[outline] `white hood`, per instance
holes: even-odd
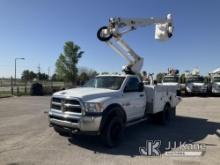
[[[197,86],[204,86],[206,84],[202,83],[192,83],[192,85]]]
[[[114,90],[99,88],[88,88],[84,87],[82,88],[75,88],[61,91],[54,93],[53,97],[54,96],[65,97],[75,97],[80,98],[85,101],[92,99],[103,97],[105,97],[114,96],[118,94],[118,91]]]
[[[165,85],[178,86],[178,83],[176,82],[164,82],[161,84]]]

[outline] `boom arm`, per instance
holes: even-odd
[[[155,24],[156,26],[155,35],[155,39],[161,40],[165,40],[171,37],[173,32],[172,19],[170,14],[168,14],[166,18],[159,19],[151,17],[151,18],[143,19],[139,19],[117,18],[110,18],[108,26],[101,27],[98,31],[97,34],[98,39],[107,43],[107,45],[111,47],[117,53],[123,57],[129,62],[126,66],[123,66],[123,71],[125,71],[125,73],[134,74],[139,73],[143,65],[143,58],[136,54],[134,50],[130,48],[130,47],[122,38],[123,35],[140,27],[143,27]]]

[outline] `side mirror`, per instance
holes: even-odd
[[[144,83],[142,82],[141,81],[138,85],[138,92],[143,92],[144,88]]]

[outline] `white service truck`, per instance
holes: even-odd
[[[177,88],[177,95],[180,95],[181,89],[180,83],[179,80],[179,70],[175,69],[168,68],[168,73],[167,73],[163,76],[162,83],[163,85],[167,85],[176,86]]]
[[[203,95],[203,96],[207,94],[208,90],[208,83],[207,85],[204,81],[204,77],[199,74],[199,69],[195,68],[192,72],[193,73],[186,74],[186,94],[189,95]]]
[[[168,123],[175,115],[176,107],[180,100],[180,99],[176,94],[176,88],[172,86],[156,85],[148,85],[144,86],[137,73],[139,73],[143,63],[143,58],[139,57],[121,38],[121,36],[126,33],[119,31],[119,28],[129,27],[127,32],[135,29],[139,26],[143,26],[147,25],[156,24],[156,37],[163,40],[172,36],[171,14],[168,17],[163,19],[157,19],[153,18],[147,19],[128,19],[116,18],[110,19],[109,27],[102,27],[98,32],[98,37],[100,40],[105,42],[118,53],[126,58],[129,62],[128,66],[123,67],[124,74],[120,75],[100,75],[86,83],[84,87],[77,88],[61,91],[53,94],[51,101],[51,106],[49,112],[49,123],[55,130],[61,134],[68,132],[101,135],[106,145],[112,147],[118,144],[122,138],[125,127],[145,120],[152,116],[156,120],[163,124]],[[125,52],[121,50],[112,43],[111,39],[114,39]],[[128,54],[135,60],[128,59]]]
[[[211,90],[212,94],[219,95],[220,95],[220,68],[218,68],[216,69],[210,73],[209,72],[211,83]]]

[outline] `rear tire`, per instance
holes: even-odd
[[[125,126],[123,121],[121,117],[115,116],[117,117],[113,117],[110,121],[105,127],[103,130],[102,135],[101,133],[102,139],[104,143],[107,147],[114,147],[120,144],[120,143],[123,138]]]
[[[156,122],[158,124],[165,125],[169,124],[169,123],[173,117],[174,115],[175,117],[175,110],[173,113],[172,110],[169,104],[166,104],[163,111],[160,112],[155,114],[153,117],[154,122]]]
[[[176,116],[176,106],[175,108],[171,108],[170,111],[170,118],[171,120],[175,120]]]
[[[166,104],[163,111],[162,112],[161,117],[162,115],[161,120],[162,118],[161,123],[162,125],[166,125],[169,124],[170,120],[171,122],[171,109],[170,105]]]

